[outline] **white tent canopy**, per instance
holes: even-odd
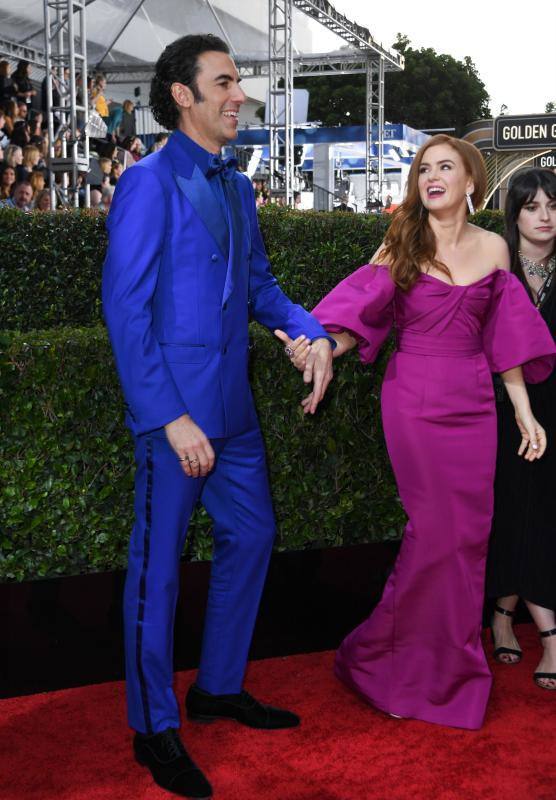
[[[164,47],[179,36],[192,33],[209,32],[225,38],[234,54],[259,58],[268,57],[268,0],[251,0],[248,5],[242,0],[87,0],[87,42],[88,60],[91,68],[104,64],[108,67],[112,63],[133,65],[155,61]],[[11,43],[23,45],[42,54],[44,47],[43,2],[39,0],[0,0],[0,28],[3,44]],[[294,30],[294,46],[296,51],[306,53],[315,52],[313,43],[320,25],[295,9]],[[10,55],[3,46],[4,55]]]
[[[268,59],[268,0],[213,0],[86,0],[87,14],[87,57],[90,72],[98,70],[110,73],[111,65],[141,66],[150,65],[156,60],[166,45],[183,35],[197,33],[212,33],[226,40],[233,55],[241,58]],[[44,13],[42,0],[0,0],[0,55],[14,62],[23,57],[33,63],[33,77],[41,80],[44,75]],[[315,53],[315,41],[322,32],[322,26],[294,8],[294,52]],[[255,111],[265,100],[268,78],[249,80],[244,87],[252,101],[243,108],[240,123],[256,122]],[[130,97],[130,86],[109,79],[109,96],[118,103]],[[150,78],[143,76],[130,82],[139,87],[142,104],[147,102]],[[337,37],[338,46],[346,43]]]

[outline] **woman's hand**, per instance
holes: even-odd
[[[530,408],[522,410],[515,408],[515,417],[522,439],[518,452],[518,456],[523,456],[525,460],[532,461],[541,458],[545,451],[547,446],[547,439],[545,431],[532,414]]]
[[[547,446],[547,439],[545,431],[535,418],[532,412],[521,366],[518,366],[500,373],[515,411],[515,417],[522,439],[518,452],[518,456],[522,456],[529,461],[533,461],[543,456]]]
[[[304,414],[307,414],[311,412],[311,408],[314,400],[314,395],[312,391],[311,393],[301,400],[301,405],[303,408]]]
[[[283,331],[278,329],[273,332],[285,345],[284,350],[294,366],[302,373],[305,369],[308,355],[311,351],[311,344],[308,338],[304,334],[293,340]]]
[[[284,332],[278,329],[274,333],[285,345],[285,352],[296,368],[303,372],[303,380],[305,384],[313,383],[311,394],[303,401],[304,413],[315,413],[319,404],[324,397],[328,386],[333,377],[332,360],[333,356],[331,342],[326,337],[318,337],[312,345],[307,337],[302,335],[293,340]]]

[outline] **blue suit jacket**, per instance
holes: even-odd
[[[286,297],[273,277],[259,230],[252,184],[248,177],[238,172],[227,184],[230,214],[227,225],[224,213],[202,170],[191,156],[182,132],[174,132],[165,147],[125,171],[118,183],[107,222],[109,241],[103,276],[103,306],[126,403],[128,425],[135,434],[147,433],[188,412],[209,438],[233,436],[258,424],[248,380],[248,320],[250,316],[271,329],[282,328],[293,338],[303,333],[312,338],[329,335],[309,313]]]

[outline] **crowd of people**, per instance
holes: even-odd
[[[49,159],[49,137],[47,119],[47,78],[43,78],[39,91],[32,79],[32,66],[27,60],[20,60],[13,73],[9,61],[3,59],[0,63],[0,207],[8,207],[26,211],[36,210],[45,211],[51,210]],[[166,142],[168,137],[166,133],[157,134],[149,150],[136,132],[135,109],[133,101],[126,99],[122,104],[116,103],[109,97],[106,75],[99,73],[87,78],[85,92],[90,113],[95,112],[106,124],[106,137],[102,139],[90,139],[92,157],[88,174],[83,173],[78,176],[79,205],[85,206],[86,184],[90,187],[90,208],[109,211],[115,187],[123,171],[147,154],[159,150]],[[62,78],[56,71],[52,72],[52,103],[55,110],[69,94],[69,70],[65,70]],[[63,137],[69,138],[70,132],[62,128],[60,115],[54,110],[54,155],[59,158],[63,152]],[[257,207],[271,204],[270,190],[266,179],[253,179]],[[76,81],[77,105],[82,107],[84,99],[83,76],[78,75]],[[339,211],[354,211],[348,202],[342,202],[334,208]],[[301,193],[295,192],[295,208],[301,208]],[[78,123],[82,128],[83,113],[78,111]],[[384,208],[385,214],[390,212],[391,198]],[[61,181],[61,173],[55,174],[55,181]],[[283,205],[282,197],[275,201]]]
[[[47,118],[47,77],[43,79],[40,90],[36,89],[32,77],[32,66],[27,60],[20,60],[13,73],[9,61],[3,59],[0,63],[0,207],[14,208],[23,211],[47,211],[51,209],[49,158],[50,145]],[[105,139],[90,139],[92,155],[89,172],[78,175],[79,205],[84,205],[86,184],[90,186],[91,207],[108,211],[116,183],[124,169],[147,154],[143,142],[136,134],[134,103],[129,99],[118,105],[106,97],[107,82],[104,75],[98,74],[87,79],[85,92],[89,109],[97,113],[105,122],[107,130]],[[55,110],[69,93],[69,71],[65,70],[63,77],[52,72],[52,102]],[[61,126],[61,118],[54,110],[54,155],[59,158],[63,153],[63,138],[69,139],[70,133]],[[82,106],[84,102],[83,76],[77,76],[77,105]],[[148,152],[154,152],[164,145],[167,139],[167,134],[158,134]],[[78,124],[84,115],[78,114]],[[61,180],[61,173],[54,180]]]
[[[1,60],[0,65],[0,206],[16,208],[25,212],[34,208],[45,210],[50,209],[50,196],[47,188],[49,180],[48,159],[49,142],[46,127],[46,112],[41,107],[40,97],[31,80],[31,64],[22,59],[12,73],[9,61]]]

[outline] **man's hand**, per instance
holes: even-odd
[[[313,389],[309,396],[302,402],[305,413],[314,414],[319,403],[323,398],[329,383],[333,376],[332,363],[332,348],[328,339],[318,338],[311,345],[305,336],[301,336],[294,340],[281,330],[276,330],[275,334],[285,345],[286,353],[296,367],[303,372],[303,378],[305,383],[313,382]]]
[[[309,339],[304,334],[293,340],[282,330],[278,329],[273,332],[277,337],[285,345],[284,350],[292,363],[299,371],[304,372],[306,364],[307,357],[311,349],[311,344]]]
[[[209,440],[204,433],[186,413],[180,417],[165,425],[166,435],[170,445],[176,454],[186,475],[193,478],[206,476],[214,467],[215,455]]]

